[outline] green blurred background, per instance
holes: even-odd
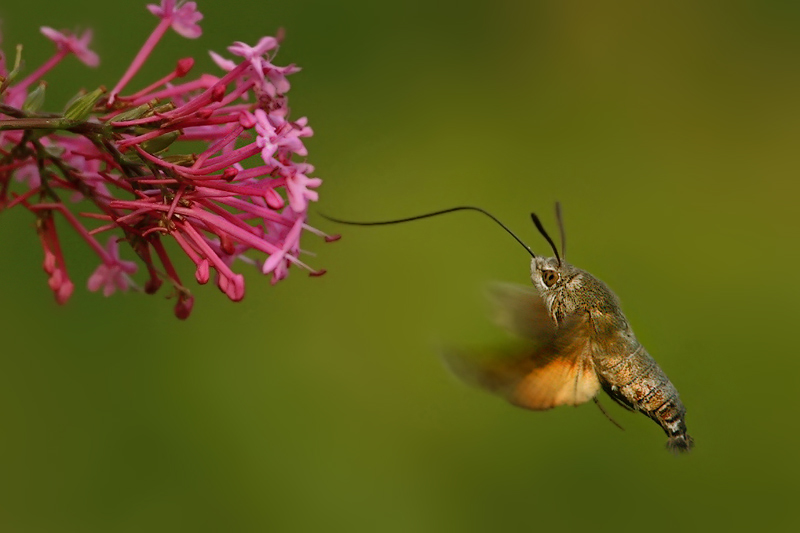
[[[552,202],[564,203],[570,261],[606,281],[620,297],[637,334],[680,389],[697,447],[692,454],[676,458],[664,450],[665,437],[653,422],[604,402],[627,431],[618,431],[591,405],[532,414],[462,385],[445,372],[437,357],[438,345],[487,346],[506,340],[487,319],[480,290],[490,279],[526,283],[529,257],[490,221],[468,213],[383,229],[338,227],[312,213],[312,224],[345,237],[335,244],[304,240],[328,275],[315,280],[297,271],[277,287],[250,273],[246,300],[233,305],[212,286],[197,287],[194,315],[185,323],[173,318],[169,300],[132,293],[105,298],[82,288],[95,265],[77,238],[65,238],[69,264],[78,288],[68,306],[57,307],[46,284],[31,216],[17,209],[0,219],[0,332],[0,530],[12,532],[87,531],[394,531],[629,530],[787,530],[797,526],[798,437],[797,268],[800,112],[800,3],[788,1],[642,2],[404,1],[200,1],[205,35],[193,42],[170,33],[135,84],[165,73],[179,56],[198,57],[198,71],[212,67],[204,51],[288,30],[277,64],[301,64],[290,94],[294,117],[307,115],[317,135],[306,143],[323,184],[318,210],[337,216],[368,220],[403,216],[460,204],[482,205],[514,228],[538,252],[549,253],[527,217],[536,210],[553,230]],[[92,28],[103,65],[93,72],[71,58],[49,77],[49,102],[56,110],[79,88],[114,84],[156,22],[140,3],[85,0],[78,9],[56,0],[0,6],[4,51],[21,41],[31,69],[53,52],[37,27]]]

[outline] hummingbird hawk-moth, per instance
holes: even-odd
[[[531,255],[531,287],[503,284],[493,286],[491,296],[496,308],[497,321],[512,332],[530,341],[527,349],[483,355],[457,351],[446,352],[445,361],[454,374],[467,383],[485,389],[520,407],[535,410],[545,410],[562,405],[578,405],[594,399],[601,390],[625,408],[643,413],[660,425],[668,437],[667,448],[678,453],[692,449],[693,440],[687,433],[684,407],[674,386],[660,367],[636,338],[615,294],[602,281],[565,261],[565,238],[559,205],[555,204],[563,248],[560,253],[535,214],[531,214],[533,222],[552,248],[555,257],[540,257],[494,216],[477,207],[463,206],[407,218],[380,222],[353,222],[330,218],[336,222],[359,225],[384,225],[410,221],[462,210],[478,211],[490,217],[517,240]]]

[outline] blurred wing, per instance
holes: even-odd
[[[495,323],[511,333],[523,338],[535,340],[540,343],[546,343],[551,340],[555,332],[555,325],[544,303],[536,290],[531,287],[505,283],[492,283],[488,289],[488,297],[492,307],[492,313]]]
[[[444,360],[453,373],[468,384],[487,390],[504,398],[515,405],[534,410],[544,410],[561,405],[578,405],[592,399],[601,388],[592,363],[588,332],[588,319],[583,315],[557,329],[551,340],[543,346],[516,352],[488,354],[474,354],[452,351],[444,354]]]
[[[592,360],[590,323],[585,313],[566,321],[563,326],[558,328],[551,343],[543,347],[535,356],[538,363],[531,372],[527,373],[514,388],[514,396],[510,401],[522,407],[538,410],[551,408],[560,405],[578,405],[592,399],[601,388]]]

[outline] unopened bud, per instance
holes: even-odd
[[[178,139],[180,135],[180,131],[172,131],[159,136],[144,142],[140,145],[142,149],[151,154],[156,154],[165,150]]]
[[[28,94],[23,105],[23,110],[30,113],[37,113],[42,107],[45,100],[45,91],[46,85],[44,82],[40,82],[36,88]]]
[[[194,60],[191,56],[186,58],[183,58],[178,61],[175,71],[175,75],[180,78],[186,76],[194,66]]]
[[[75,99],[65,112],[64,118],[79,121],[85,121],[91,113],[96,103],[105,92],[105,88],[99,88]]]

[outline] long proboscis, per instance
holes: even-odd
[[[474,206],[459,206],[451,208],[432,212],[404,218],[381,221],[364,222],[345,220],[332,217],[319,213],[322,217],[333,222],[350,225],[365,226],[374,226],[389,225],[413,221],[459,211],[475,211],[483,214],[490,218],[514,238],[532,257],[536,257],[530,247],[522,241],[519,237],[497,218],[489,212]]]

